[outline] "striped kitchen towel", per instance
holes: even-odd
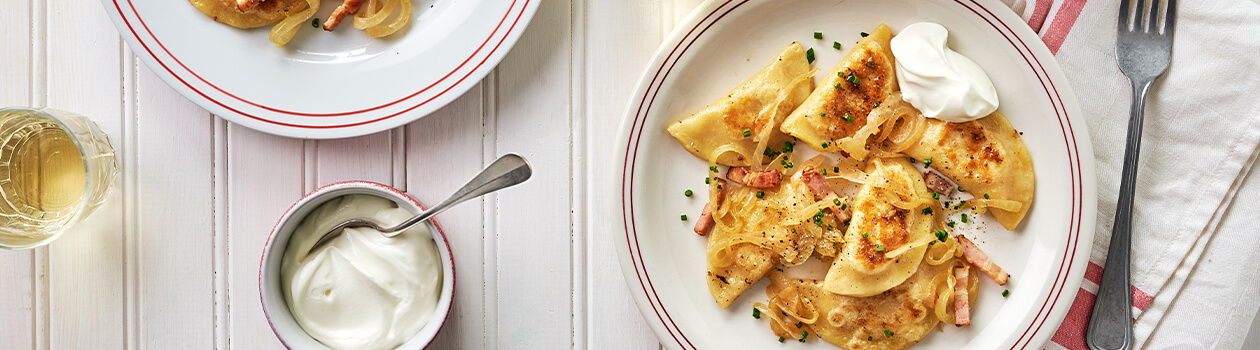
[[[1260,241],[1250,220],[1260,208],[1256,201],[1234,202],[1235,198],[1260,198],[1260,180],[1248,187],[1245,180],[1255,158],[1260,139],[1260,73],[1260,5],[1250,0],[1181,0],[1170,70],[1154,85],[1148,98],[1135,201],[1132,282],[1137,348],[1240,348],[1260,304],[1260,280],[1253,271],[1260,260]],[[1115,42],[1119,0],[1000,0],[1022,16],[1055,55],[1078,96],[1094,144],[1098,181],[1098,216],[1094,246],[1084,282],[1068,315],[1045,349],[1086,350],[1084,335],[1106,256],[1117,198],[1129,112],[1130,85],[1115,63]]]

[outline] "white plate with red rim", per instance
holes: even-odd
[[[412,19],[402,31],[376,40],[347,24],[330,33],[306,24],[285,48],[275,48],[267,38],[271,25],[252,29],[240,29],[216,22],[183,0],[101,0],[104,8],[134,53],[157,75],[184,96],[213,113],[234,122],[261,131],[285,136],[308,138],[339,138],[363,135],[397,127],[431,113],[466,92],[494,68],[521,35],[537,8],[540,0],[413,0]],[[341,1],[322,1],[316,17],[323,21]]]
[[[780,343],[765,321],[752,318],[753,303],[766,300],[764,279],[747,291],[728,309],[721,309],[713,300],[706,286],[705,239],[690,231],[694,221],[680,221],[681,214],[697,217],[708,196],[684,197],[684,190],[704,193],[708,163],[689,154],[665,130],[667,126],[707,106],[753,74],[793,40],[816,51],[814,66],[828,73],[860,36],[884,22],[896,32],[913,22],[938,22],[950,30],[949,46],[981,64],[996,85],[1001,105],[999,109],[1020,132],[1032,157],[1037,184],[1035,200],[1026,219],[1014,232],[1006,231],[986,213],[957,230],[976,241],[993,260],[1012,274],[1011,282],[1003,287],[983,278],[970,327],[941,326],[944,332],[933,332],[914,347],[925,349],[1039,349],[1051,338],[1066,315],[1083,278],[1092,245],[1096,202],[1093,152],[1075,96],[1051,53],[1024,22],[1000,2],[991,0],[710,0],[691,13],[666,40],[646,69],[628,105],[618,143],[620,148],[621,196],[606,203],[621,208],[624,231],[614,232],[616,249],[631,293],[643,316],[663,345],[676,349],[837,348],[814,336],[805,343]],[[813,32],[822,32],[824,40],[814,40]],[[832,42],[842,43],[843,50],[832,49]]]

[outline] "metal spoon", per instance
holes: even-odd
[[[532,169],[524,158],[516,154],[510,153],[499,158],[447,199],[409,219],[395,226],[383,228],[377,223],[365,218],[350,219],[335,226],[325,234],[309,250],[313,251],[340,235],[347,228],[369,227],[379,232],[386,237],[395,237],[416,224],[421,223],[455,205],[480,196],[522,183],[530,178],[532,174]]]

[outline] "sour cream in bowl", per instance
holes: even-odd
[[[349,229],[329,243],[315,250],[310,249],[323,233],[338,223],[355,217],[368,217],[386,225],[396,224],[423,210],[421,205],[408,195],[387,186],[370,182],[352,181],[328,185],[303,197],[282,216],[264,248],[259,278],[263,309],[274,332],[286,347],[308,349],[421,349],[428,345],[437,334],[449,313],[454,289],[454,269],[449,247],[440,227],[432,220],[416,226],[393,238],[387,238],[369,229]]]

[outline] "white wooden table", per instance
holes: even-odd
[[[659,346],[633,307],[611,246],[612,212],[596,212],[589,196],[607,192],[604,182],[592,181],[611,174],[610,149],[598,141],[615,137],[629,91],[662,38],[699,0],[545,1],[511,54],[478,87],[440,111],[399,129],[351,139],[316,141],[278,137],[244,128],[213,116],[174,92],[143,65],[120,39],[97,0],[0,0],[0,106],[47,106],[86,114],[111,136],[121,163],[120,180],[105,206],[50,246],[27,251],[0,251],[0,349],[133,349],[280,348],[261,312],[257,282],[259,256],[267,234],[285,209],[303,194],[331,181],[362,179],[393,185],[429,204],[441,200],[501,153],[518,152],[535,164],[535,178],[523,185],[456,208],[438,218],[451,241],[459,275],[455,307],[434,348],[655,348]]]
[[[264,320],[258,299],[257,274],[261,246],[278,217],[301,195],[323,184],[359,178],[396,186],[428,204],[442,199],[501,153],[520,152],[535,164],[536,177],[522,186],[457,207],[439,218],[451,242],[459,272],[455,307],[434,348],[639,349],[660,347],[631,302],[610,239],[617,232],[615,207],[599,207],[594,200],[616,188],[612,150],[605,140],[615,139],[628,94],[662,39],[701,0],[547,0],[509,56],[480,85],[442,110],[401,128],[359,138],[319,141],[284,138],[253,131],[216,118],[174,92],[139,62],[119,37],[96,0],[0,0],[0,106],[48,106],[89,115],[113,138],[122,166],[120,180],[108,203],[72,232],[46,247],[28,251],[0,251],[0,349],[260,349],[281,347]]]

